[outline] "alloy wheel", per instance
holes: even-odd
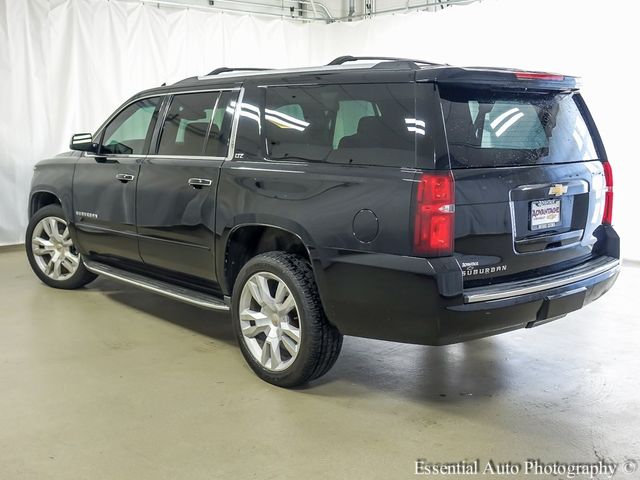
[[[51,216],[41,219],[35,226],[31,239],[33,255],[37,265],[45,275],[53,280],[62,281],[67,279],[73,276],[77,270],[80,262],[80,256],[73,245],[66,221],[58,217]]]
[[[254,358],[264,368],[271,371],[282,371],[288,368],[295,360],[299,352],[301,340],[301,330],[300,313],[292,292],[281,278],[269,272],[259,272],[250,277],[243,287],[239,302],[239,310],[240,328],[244,342]]]

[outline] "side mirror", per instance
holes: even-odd
[[[71,150],[95,153],[98,149],[98,145],[93,142],[92,133],[81,133],[79,134],[74,134],[71,139],[69,146]]]

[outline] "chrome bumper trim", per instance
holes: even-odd
[[[463,294],[464,296],[464,303],[474,303],[486,301],[503,299],[528,294],[572,284],[620,268],[620,260],[612,257],[602,257],[587,263],[562,272],[549,275],[537,279],[511,282],[483,287],[478,287],[466,290]]]

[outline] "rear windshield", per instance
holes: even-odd
[[[452,168],[546,164],[594,160],[598,158],[591,135],[573,93],[546,92],[540,93],[529,92],[523,93],[505,92],[445,86],[440,88],[440,93]]]

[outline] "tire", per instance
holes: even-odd
[[[341,349],[343,337],[336,327],[329,323],[322,307],[311,266],[299,256],[282,252],[268,252],[254,257],[241,270],[234,285],[231,310],[234,327],[240,348],[245,359],[254,372],[262,379],[274,385],[287,388],[300,386],[327,373],[337,360]]]
[[[44,283],[52,287],[62,289],[77,289],[96,279],[96,275],[88,271],[82,261],[81,256],[74,246],[68,230],[64,213],[60,205],[53,204],[44,207],[36,212],[30,220],[26,233],[25,246],[28,260],[33,271]]]

